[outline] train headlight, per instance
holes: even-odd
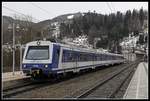
[[[23,65],[24,69],[26,66],[27,65]]]
[[[45,65],[45,68],[48,68],[48,65]]]

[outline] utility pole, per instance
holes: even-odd
[[[4,68],[3,65],[3,16],[2,19],[2,70]]]
[[[15,23],[13,23],[13,74],[14,76],[15,63]]]
[[[15,68],[15,47],[16,49],[15,42],[15,22],[12,23],[13,25],[10,24],[8,27],[8,30],[12,30],[13,34],[13,43],[12,47],[13,53],[13,76],[15,73],[14,74]],[[19,29],[19,25],[18,23],[16,28]]]
[[[22,71],[22,47],[20,43],[20,71]]]

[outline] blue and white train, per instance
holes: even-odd
[[[69,72],[79,72],[82,70],[89,68],[94,69],[95,67],[99,67],[103,65],[111,65],[121,63],[123,63],[125,60],[123,56],[118,54],[106,53],[98,52],[94,50],[84,48],[68,45],[58,43],[54,43],[49,41],[34,41],[26,44],[26,48],[25,49],[23,58],[22,67],[23,72],[27,75],[30,75],[34,77],[43,75],[47,76],[56,75],[61,73],[62,74]]]

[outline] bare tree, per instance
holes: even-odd
[[[33,17],[29,15],[24,16],[20,16],[15,14],[14,17],[16,25],[18,24],[19,25],[18,34],[17,33],[18,37],[19,38],[17,38],[21,44],[24,44],[30,41],[32,41],[34,36],[33,35],[33,24],[35,24],[31,21],[33,21]]]

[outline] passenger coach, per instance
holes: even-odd
[[[49,41],[32,41],[34,42],[27,43],[26,46],[23,58],[22,67],[23,72],[27,75],[30,75],[34,77],[39,76],[44,76],[42,75],[49,76],[50,76],[62,73],[71,72],[78,72],[85,69],[90,68],[94,69],[96,67],[104,65],[111,65],[116,64],[123,63],[125,60],[123,56],[118,54],[106,53],[98,52],[94,50],[68,45],[58,43],[54,43]]]

